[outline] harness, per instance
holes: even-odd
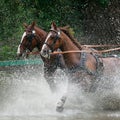
[[[86,52],[82,52],[81,55],[81,59],[79,65],[78,64],[72,67],[67,71],[70,73],[74,73],[79,70],[80,72],[80,70],[85,72],[89,74],[90,75],[96,76],[100,74],[99,73],[103,68],[103,62],[101,61],[100,60],[99,56],[96,54],[91,53],[96,60],[96,71],[95,72],[90,70],[90,69],[87,68],[85,64],[87,59],[87,53]]]
[[[96,76],[99,72],[99,71],[103,66],[103,64],[100,60],[98,55],[94,53],[94,52],[95,51],[91,49],[93,52],[92,51],[91,56],[92,54],[96,61],[96,71],[93,71],[87,68],[86,64],[87,56],[88,53],[84,52],[79,53],[81,54],[81,59],[79,65],[77,64],[73,66],[70,68],[68,68],[68,72],[73,73],[74,73],[78,70],[81,70],[86,72],[90,75],[92,75]],[[51,29],[49,30],[52,31],[56,33],[56,36],[54,36],[54,39],[52,44],[50,46],[47,42],[43,43],[45,44],[49,47],[52,52],[55,50],[53,48],[57,40],[59,40],[60,36],[60,30],[58,31]],[[56,66],[59,62],[59,53],[56,58]]]

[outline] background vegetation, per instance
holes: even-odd
[[[120,1],[118,0],[2,0],[0,3],[0,56],[0,60],[11,60],[16,59],[16,52],[22,35],[24,30],[23,25],[24,22],[28,24],[32,24],[32,21],[36,21],[37,25],[44,29],[44,30],[48,31],[50,27],[52,21],[55,21],[58,26],[70,25],[73,29],[75,32],[75,37],[79,40],[81,44],[113,44],[120,44]]]

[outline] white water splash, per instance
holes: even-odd
[[[1,102],[0,103],[1,107],[0,111],[0,115],[30,115],[48,115],[59,114],[55,111],[56,107],[56,104],[62,95],[67,91],[68,85],[68,78],[63,71],[59,70],[56,73],[55,78],[58,83],[58,89],[55,94],[50,92],[49,86],[43,76],[43,71],[40,66],[38,69],[33,68],[29,67],[21,70],[17,69],[12,75],[13,76],[5,76],[1,77],[0,85],[0,91],[1,99],[0,97]],[[112,109],[116,108],[116,102],[118,107],[120,104],[120,95],[119,91],[120,89],[119,87],[120,83],[119,78],[120,78],[119,74],[120,70],[116,71],[114,76],[110,76],[110,79],[107,80],[103,79],[98,83],[98,88],[96,92],[94,93],[87,94],[83,93],[79,90],[73,85],[69,85],[69,88],[67,96],[68,96],[67,100],[64,107],[65,107],[64,112],[63,110],[64,115],[72,114],[76,114],[82,112],[82,111],[98,109],[106,109],[111,107]]]

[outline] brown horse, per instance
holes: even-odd
[[[69,77],[70,75],[70,82],[74,83],[81,87],[86,93],[86,91],[89,92],[92,90],[95,80],[103,73],[108,71],[107,70],[113,67],[115,65],[111,66],[111,59],[114,63],[112,64],[117,64],[118,60],[120,64],[120,59],[116,58],[100,58],[94,51],[92,52],[85,49],[73,38],[71,36],[69,32],[62,30],[57,27],[55,23],[52,23],[50,31],[47,36],[44,44],[41,51],[41,55],[46,58],[47,58],[51,55],[48,54],[52,54],[51,51],[54,51],[58,49],[59,48],[64,52],[63,56],[65,61],[66,66],[68,71],[67,70]],[[56,110],[61,111],[63,110],[63,106],[66,100],[66,94],[61,98],[60,102],[58,102]],[[105,71],[104,69],[105,66]],[[110,74],[109,72],[108,74]],[[74,52],[71,52],[72,51]]]
[[[36,26],[35,27],[35,23],[34,21],[31,25],[27,25],[26,23],[23,24],[25,28],[25,31],[22,36],[21,41],[18,47],[17,54],[20,58],[24,53],[26,54],[28,50],[31,52],[32,52],[32,50],[36,47],[40,52],[41,48],[41,47],[44,42],[45,36],[48,34],[43,30],[41,29]]]
[[[25,52],[26,54],[26,50],[32,52],[33,49],[36,48],[40,51],[45,41],[45,38],[47,34],[47,32],[46,32],[40,28],[35,25],[35,22],[34,22],[30,25],[24,24],[25,30],[25,32],[24,32],[19,46],[18,47],[17,54],[19,57],[23,55]],[[51,90],[54,91],[56,89],[56,85],[54,81],[53,76],[57,68],[60,67],[62,69],[66,68],[65,67],[65,63],[64,62],[63,56],[59,54],[60,55],[53,55],[49,58],[51,59],[45,59],[45,58],[41,56],[42,59],[44,64],[44,76],[47,81],[49,85]]]
[[[98,68],[102,67],[100,66],[101,62],[97,55],[92,52],[91,53],[81,52],[83,53],[77,52],[71,52],[69,53],[63,54],[63,55],[67,69],[68,69],[68,74],[69,72],[71,82],[79,84],[80,86],[84,88],[85,91],[90,91],[90,90],[92,86],[93,81],[94,83],[94,76],[95,78],[98,74]],[[48,58],[51,51],[54,51],[58,49],[59,48],[63,51],[71,51],[71,50],[75,51],[79,51],[83,49],[83,47],[74,39],[73,39],[69,33],[70,32],[65,31],[60,29],[53,23],[51,27],[51,29],[47,36],[44,44],[41,51],[41,55],[44,57]],[[60,110],[60,112],[63,108],[64,103],[66,98],[66,94],[63,98],[62,96],[61,103],[57,106],[57,110]],[[89,80],[84,78],[86,75],[86,78],[92,78]]]

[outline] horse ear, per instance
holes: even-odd
[[[32,24],[33,29],[36,23],[34,20],[32,23]]]
[[[51,29],[57,30],[57,26],[56,26],[55,22],[52,22],[51,27]]]
[[[27,28],[29,26],[25,23],[23,23],[24,27]]]

